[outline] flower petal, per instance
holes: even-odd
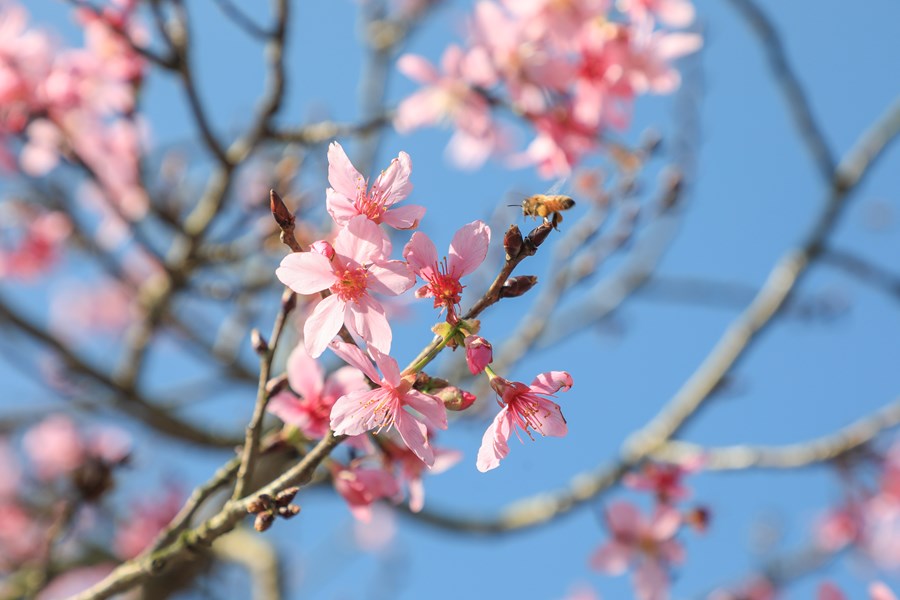
[[[613,540],[600,547],[590,558],[590,563],[591,567],[606,574],[615,576],[623,574],[627,569],[633,554],[632,548]]]
[[[570,374],[564,371],[552,371],[538,374],[529,386],[533,392],[549,395],[553,395],[558,391],[568,391],[573,384],[573,380]]]
[[[386,393],[381,387],[373,390],[356,391],[341,397],[336,401],[331,411],[331,429],[338,435],[358,435],[366,432],[379,425],[375,413],[375,407],[378,406],[378,400]]]
[[[633,577],[633,582],[635,590],[635,597],[639,600],[664,600],[668,599],[669,580],[667,572],[659,562],[654,560],[643,560],[635,570]]]
[[[350,259],[361,265],[365,265],[386,257],[390,252],[390,241],[380,227],[363,215],[358,215],[353,217],[347,222],[346,227],[340,230],[335,239],[333,246],[337,254]]]
[[[396,66],[398,70],[412,80],[422,83],[433,83],[439,79],[439,74],[437,70],[428,60],[421,56],[412,54],[404,54],[397,59]]]
[[[477,469],[482,472],[486,472],[499,466],[501,460],[509,454],[508,440],[512,429],[511,416],[508,410],[508,406],[504,406],[497,415],[484,434],[476,462]]]
[[[427,430],[426,426],[417,420],[410,414],[404,410],[400,409],[395,415],[394,420],[394,425],[403,441],[409,449],[429,467],[434,464],[434,458],[432,449],[429,444],[426,436]]]
[[[430,278],[434,267],[438,261],[438,256],[436,248],[431,239],[425,234],[421,232],[414,232],[411,237],[410,240],[403,249],[403,256],[407,261],[411,269],[424,279]]]
[[[390,209],[382,215],[382,223],[400,230],[406,230],[416,228],[426,212],[426,208],[418,205],[408,205]]]
[[[357,346],[338,340],[333,340],[328,346],[333,352],[350,365],[360,370],[375,383],[381,382],[381,378],[375,368],[370,358]]]
[[[373,291],[381,294],[395,296],[405,292],[415,285],[415,277],[405,262],[397,260],[374,263],[369,269],[368,287]]]
[[[298,344],[289,355],[286,365],[286,373],[291,389],[308,401],[316,402],[322,395],[324,373],[322,367],[307,353],[304,345]]]
[[[564,437],[567,433],[567,425],[560,408],[556,403],[541,397],[536,397],[538,400],[539,412],[530,418],[534,421],[539,421],[540,425],[536,430],[544,436],[555,437]]]
[[[350,219],[360,214],[352,200],[342,194],[331,188],[326,189],[326,209],[336,224],[340,226],[345,226]]]
[[[358,302],[348,305],[350,315],[352,319],[350,324],[357,335],[364,339],[369,347],[374,347],[386,354],[390,352],[392,337],[392,332],[383,308],[380,303],[367,296],[363,296]]]
[[[304,409],[304,405],[291,392],[282,392],[273,396],[268,403],[266,407],[267,412],[273,414],[286,423],[302,429],[309,423],[309,414]]]
[[[352,164],[341,145],[337,141],[330,143],[327,156],[329,165],[328,174],[329,183],[334,190],[351,200],[356,198],[361,190],[365,192],[365,179]]]
[[[479,220],[465,225],[456,232],[451,242],[449,251],[448,266],[451,273],[460,278],[474,271],[484,260],[490,243],[490,228],[483,222]]]
[[[354,367],[346,366],[338,369],[329,375],[324,384],[322,395],[325,398],[336,398],[351,392],[369,389],[366,378],[360,370]]]
[[[329,343],[340,330],[345,318],[346,304],[333,294],[320,301],[304,325],[304,340],[307,352],[314,358],[320,356]]]
[[[400,382],[400,373],[399,366],[396,360],[390,356],[381,352],[375,347],[371,347],[367,350],[378,368],[382,373],[384,382],[395,388],[399,386]]]
[[[409,180],[412,168],[410,156],[405,152],[401,151],[396,159],[393,159],[388,168],[381,172],[374,183],[372,193],[381,197],[384,206],[390,206],[406,198],[414,187]]]
[[[414,390],[410,390],[402,400],[406,404],[421,414],[426,423],[437,429],[447,429],[448,425],[446,408],[443,403],[436,397]]]
[[[311,252],[295,252],[284,257],[276,271],[276,275],[281,282],[296,292],[302,294],[315,294],[322,290],[330,288],[337,280],[330,262],[326,257],[320,254]]]

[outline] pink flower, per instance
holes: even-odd
[[[71,419],[61,414],[55,414],[48,417],[30,429],[23,438],[23,446],[41,479],[47,480],[70,473],[79,467],[87,459],[87,451],[83,437]]]
[[[668,566],[682,561],[684,556],[683,548],[674,538],[681,524],[681,516],[675,508],[659,505],[650,521],[646,521],[635,506],[627,502],[616,502],[606,509],[606,520],[613,539],[598,549],[590,559],[593,568],[612,575],[620,575],[633,563],[638,562],[633,577],[636,597],[642,600],[661,600],[668,597],[669,579]]]
[[[502,0],[505,7],[514,14],[527,21],[526,27],[536,37],[546,36],[557,46],[564,48],[571,46],[580,28],[586,23],[602,19],[606,20],[611,0]]]
[[[776,596],[776,591],[772,583],[767,579],[763,577],[756,577],[743,583],[736,589],[731,590],[721,589],[716,589],[709,595],[708,600],[775,600]]]
[[[661,22],[674,27],[686,27],[693,22],[695,14],[694,7],[689,0],[618,0],[617,5],[621,11],[627,14],[635,21],[647,19],[649,15],[655,15]]]
[[[536,165],[540,175],[545,178],[550,178],[569,175],[574,166],[587,154],[599,147],[599,131],[596,126],[586,125],[575,118],[574,109],[571,105],[559,105],[549,112],[533,118],[533,122],[537,135],[522,154],[510,160],[512,166]]]
[[[870,584],[868,590],[871,600],[897,600],[897,597],[883,582],[877,581]]]
[[[411,379],[401,377],[397,361],[373,347],[368,348],[369,355],[375,360],[374,364],[358,347],[335,340],[330,346],[333,351],[349,364],[361,370],[377,387],[371,390],[357,391],[341,397],[335,402],[331,414],[331,426],[336,435],[358,435],[374,429],[380,431],[391,428],[395,429],[405,444],[430,468],[435,462],[434,454],[427,438],[427,425],[437,429],[447,429],[446,409],[439,399],[413,389]],[[417,417],[405,409],[406,405],[415,410],[421,416]],[[376,363],[383,375],[379,375],[375,368]]]
[[[37,596],[35,600],[61,600],[72,597],[98,583],[111,573],[116,565],[112,563],[103,563],[98,565],[79,567],[66,571],[53,578],[47,586],[43,588]]]
[[[410,267],[427,284],[416,291],[416,298],[434,297],[434,308],[441,307],[448,309],[448,321],[456,322],[463,286],[459,279],[472,272],[482,263],[486,255],[490,240],[490,228],[481,221],[475,221],[460,228],[454,235],[449,248],[449,260],[445,257],[443,261],[439,261],[434,243],[424,234],[420,232],[414,233],[402,252]]]
[[[439,474],[454,466],[461,459],[462,455],[459,451],[433,448],[434,458],[434,463],[429,467],[413,452],[408,448],[389,440],[385,440],[383,448],[394,467],[399,467],[400,479],[407,484],[409,500],[409,507],[412,512],[420,512],[424,506],[424,487],[422,478],[424,473]]]
[[[660,463],[647,462],[639,472],[628,473],[623,479],[623,483],[629,488],[642,491],[653,491],[661,503],[669,503],[690,497],[690,491],[681,483],[684,475],[696,472],[702,467],[702,460],[698,460],[686,465],[682,464]]]
[[[338,232],[333,246],[325,253],[314,252],[292,253],[285,257],[276,271],[278,279],[297,293],[312,294],[328,289],[332,293],[318,304],[304,326],[304,341],[308,352],[313,358],[317,358],[344,325],[368,344],[386,353],[390,351],[392,333],[383,308],[379,302],[370,296],[370,291],[391,295],[399,295],[414,285],[416,279],[403,262],[386,260],[391,248],[390,242],[382,230],[365,216],[357,215],[349,220],[346,227]]]
[[[329,430],[331,410],[336,400],[341,396],[353,392],[369,389],[366,378],[358,369],[348,366],[338,369],[325,378],[323,370],[317,361],[311,358],[302,345],[297,345],[287,359],[286,372],[291,391],[282,392],[273,396],[266,409],[286,423],[294,426],[309,439],[319,439],[325,436]]]
[[[519,382],[511,382],[496,376],[492,378],[491,385],[500,396],[498,403],[502,408],[484,434],[476,463],[478,470],[484,472],[496,468],[509,451],[508,440],[514,430],[518,436],[517,427],[531,437],[530,428],[544,436],[564,437],[567,433],[567,426],[559,406],[550,400],[540,395],[553,396],[558,390],[567,391],[573,384],[572,377],[565,371],[552,371],[539,374],[529,386]]]
[[[484,370],[485,367],[492,362],[492,348],[491,343],[479,336],[475,335],[470,335],[465,338],[464,342],[466,350],[466,357],[467,365],[472,375],[476,375]]]
[[[377,500],[384,498],[393,498],[401,492],[398,485],[392,474],[380,468],[364,468],[352,463],[348,468],[334,461],[331,466],[333,484],[338,492],[347,503],[354,517],[359,520],[368,523],[371,519],[371,504]]]
[[[13,215],[2,215],[7,224],[18,225],[21,220],[22,231],[14,231],[12,238],[17,240],[10,247],[4,248],[0,247],[0,277],[6,277],[27,280],[40,275],[52,268],[60,260],[62,247],[71,233],[72,226],[68,217],[61,212],[56,211],[41,213],[37,213],[29,208],[20,209],[12,205]]]
[[[329,172],[328,176],[331,187],[326,192],[327,209],[337,225],[345,227],[354,216],[363,215],[377,224],[384,223],[397,229],[414,229],[426,211],[424,207],[412,205],[398,208],[392,208],[394,204],[406,198],[412,190],[412,185],[409,181],[411,170],[411,159],[407,153],[401,151],[397,158],[393,160],[388,168],[379,175],[371,189],[367,192],[367,182],[352,164],[340,144],[332,141],[328,151]]]

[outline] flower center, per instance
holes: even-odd
[[[366,293],[367,285],[367,270],[363,267],[355,267],[336,271],[339,280],[330,288],[331,292],[335,294],[344,302],[351,302],[359,300]]]
[[[366,193],[365,188],[359,188],[355,205],[357,210],[375,223],[381,223],[381,218],[387,210],[382,195],[379,190],[373,188],[370,193]]]
[[[447,259],[445,257],[442,262],[434,265],[430,282],[430,286],[434,299],[434,307],[444,306],[450,309],[459,305],[461,298],[461,294],[464,287],[454,273],[448,273]]]

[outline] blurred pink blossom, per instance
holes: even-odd
[[[157,535],[164,529],[180,510],[185,495],[173,488],[169,488],[161,498],[155,498],[136,502],[131,505],[131,510],[125,521],[119,525],[116,531],[113,546],[117,555],[124,560],[129,560],[137,556],[154,541]]]
[[[331,464],[332,481],[336,490],[343,497],[355,518],[366,523],[370,522],[372,514],[371,504],[380,499],[396,497],[400,492],[397,482],[391,473],[381,468],[367,468],[353,463],[347,468],[336,461]]]

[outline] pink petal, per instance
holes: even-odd
[[[439,78],[439,74],[435,67],[426,59],[418,55],[410,54],[404,54],[397,60],[396,65],[397,69],[412,80],[422,83],[431,83],[436,82]]]
[[[329,165],[328,174],[329,183],[335,191],[350,199],[357,198],[359,191],[365,189],[365,180],[350,161],[341,145],[336,141],[329,144],[328,155],[328,161]]]
[[[609,527],[616,536],[629,537],[636,536],[641,528],[643,520],[637,507],[630,503],[625,501],[618,501],[609,505],[606,509],[606,517]]]
[[[613,540],[600,547],[590,558],[590,563],[591,567],[608,575],[621,575],[626,571],[633,555],[632,548]]]
[[[324,350],[340,330],[345,318],[346,304],[336,296],[332,295],[320,301],[304,325],[304,340],[307,352],[314,358],[320,356]]]
[[[350,219],[344,228],[339,231],[333,245],[335,250],[338,255],[349,258],[359,264],[363,265],[382,258],[389,254],[391,245],[387,237],[380,227],[363,215],[357,215]]]
[[[448,426],[446,409],[443,403],[436,397],[414,390],[410,390],[403,399],[404,404],[405,403],[422,415],[426,422],[434,428],[445,430]]]
[[[388,355],[381,352],[376,348],[372,347],[369,352],[382,374],[384,382],[395,388],[400,385],[400,372],[398,364],[396,360]]]
[[[871,584],[868,589],[871,600],[897,600],[897,598],[887,585],[880,581],[876,581]]]
[[[450,244],[448,266],[451,273],[460,278],[474,271],[484,260],[490,243],[490,228],[483,222],[479,220],[466,224],[455,233]]]
[[[664,60],[671,60],[694,52],[703,46],[703,41],[700,35],[688,33],[669,33],[659,40],[657,47],[657,55]]]
[[[425,426],[406,411],[401,409],[397,411],[394,421],[394,425],[403,441],[410,450],[427,465],[430,467],[434,462],[433,452],[429,444],[426,436],[427,430]]]
[[[322,396],[326,398],[336,398],[351,392],[369,389],[366,378],[360,370],[354,367],[346,366],[336,370],[326,379],[322,392]]]
[[[819,600],[846,600],[846,597],[840,589],[833,582],[822,582],[818,589],[816,599]]]
[[[382,223],[397,229],[402,230],[412,229],[416,228],[423,217],[426,211],[425,207],[416,205],[408,205],[390,209],[382,215]]]
[[[409,501],[409,507],[411,512],[416,513],[420,512],[424,506],[424,486],[421,478],[410,479],[408,483]]]
[[[375,263],[368,270],[369,276],[368,285],[371,290],[377,293],[394,296],[404,293],[415,285],[415,277],[404,261],[393,260]]]
[[[376,191],[380,194],[385,206],[390,206],[406,198],[413,189],[413,185],[409,180],[412,168],[410,156],[405,152],[401,151],[396,159],[393,159],[389,167],[380,173],[373,186],[373,192]]]
[[[564,437],[567,433],[567,424],[559,406],[555,403],[549,400],[542,398],[538,399],[539,413],[533,416],[533,418],[540,421],[540,425],[537,429],[543,436],[556,437]]]
[[[462,457],[462,452],[455,450],[441,450],[435,449],[435,461],[430,470],[430,474],[439,474],[447,470],[459,462]]]
[[[279,280],[294,291],[301,294],[315,294],[322,290],[330,288],[337,280],[329,260],[320,254],[309,252],[287,254],[276,271],[276,275]]]
[[[338,340],[333,340],[329,346],[333,352],[350,365],[358,369],[368,377],[372,381],[376,383],[381,382],[381,378],[375,368],[370,358],[357,346]]]
[[[425,88],[404,99],[399,105],[394,120],[394,125],[399,133],[406,133],[419,127],[437,124],[444,118],[446,111],[444,104],[445,93],[441,90],[433,88]]]
[[[686,27],[692,23],[694,19],[695,13],[693,5],[688,0],[661,0],[658,4],[655,11],[660,21],[674,27],[679,28]]]
[[[305,411],[303,406],[296,396],[288,392],[282,392],[272,397],[267,405],[266,410],[280,419],[285,423],[293,425],[301,429],[305,427],[309,422],[309,414]]]
[[[347,198],[342,194],[329,187],[326,191],[326,207],[328,212],[336,224],[340,226],[345,226],[350,219],[360,214],[353,201]]]
[[[537,393],[551,395],[560,390],[567,391],[574,384],[571,375],[564,371],[551,371],[542,373],[536,376],[529,387],[532,391]]]
[[[433,267],[437,264],[438,260],[437,250],[434,244],[427,235],[421,232],[415,232],[403,250],[403,256],[407,261],[411,269],[424,278],[431,275],[433,271]]]
[[[392,337],[392,332],[383,308],[380,303],[367,296],[363,296],[358,302],[348,305],[349,313],[352,320],[350,324],[357,335],[364,339],[369,347],[374,347],[386,354],[390,352]]]
[[[678,510],[670,506],[661,505],[657,508],[650,523],[650,530],[653,538],[659,541],[670,539],[674,536],[681,524],[681,515]]]
[[[669,596],[669,582],[668,575],[664,568],[657,561],[649,560],[644,560],[635,570],[633,578],[633,582],[635,589],[635,596],[640,600],[666,600]]]
[[[474,136],[458,128],[451,137],[445,151],[448,160],[456,167],[469,170],[476,169],[485,163],[495,149],[495,143],[493,137],[483,136]]]
[[[379,399],[385,395],[385,391],[381,387],[376,389],[353,392],[338,399],[333,406],[330,415],[331,429],[338,435],[359,435],[375,428],[378,424],[374,411]]]
[[[286,365],[286,371],[290,387],[301,396],[310,401],[315,402],[320,398],[323,386],[324,371],[316,360],[312,359],[306,351],[303,345],[298,344],[289,355]]]
[[[508,440],[512,429],[511,419],[508,410],[508,406],[504,406],[497,415],[484,434],[476,462],[477,469],[481,472],[486,472],[499,466],[501,460],[509,454]]]

